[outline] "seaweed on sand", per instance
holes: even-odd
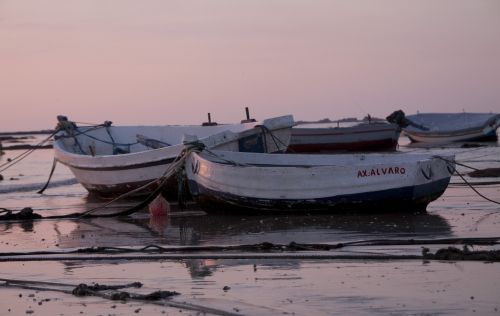
[[[500,250],[480,250],[472,251],[466,246],[464,246],[463,250],[453,247],[444,248],[437,250],[435,254],[430,253],[429,248],[423,247],[422,250],[422,254],[424,259],[440,260],[459,261],[496,261],[496,262],[500,261]]]

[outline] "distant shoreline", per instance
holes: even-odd
[[[3,151],[4,153],[8,150],[18,150],[41,149],[48,149],[53,148],[52,144],[47,144],[40,146],[25,143],[27,140],[35,138],[28,135],[49,135],[53,133],[53,130],[40,130],[36,131],[28,131],[6,132],[0,132],[0,152]],[[9,143],[9,145],[5,145],[5,143]]]
[[[51,134],[55,131],[53,130],[39,130],[37,131],[25,131],[7,132],[0,132],[0,136],[13,135],[21,135],[40,134]]]
[[[22,144],[24,145],[19,145],[5,146],[1,149],[4,151],[9,150],[18,150],[37,149],[49,149],[53,148],[53,145],[51,144],[39,146],[34,145]]]

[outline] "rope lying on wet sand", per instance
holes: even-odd
[[[395,255],[374,253],[372,254],[339,254],[317,253],[241,253],[230,254],[228,253],[216,254],[173,254],[151,255],[129,255],[107,256],[88,255],[82,256],[48,256],[26,257],[4,257],[0,258],[0,262],[65,261],[121,261],[125,260],[144,261],[173,260],[212,259],[213,260],[267,260],[271,259],[280,260],[371,260],[384,261],[407,260],[470,261],[500,262],[500,250],[480,251],[467,251],[452,247],[440,249],[434,254],[430,253],[426,247],[422,249],[422,255]]]
[[[155,291],[148,294],[141,294],[120,290],[126,288],[138,288],[142,287],[142,283],[138,282],[122,285],[102,285],[95,283],[90,285],[84,284],[75,285],[73,284],[49,282],[29,280],[10,279],[0,278],[0,287],[9,288],[18,288],[39,291],[47,291],[58,292],[79,297],[86,296],[94,296],[114,301],[139,301],[151,304],[168,307],[179,308],[206,314],[207,313],[217,315],[226,315],[231,316],[236,315],[240,315],[223,310],[186,302],[178,302],[170,300],[173,297],[181,294],[175,291]]]
[[[432,245],[464,245],[464,255],[470,255],[465,260],[484,260],[471,256],[479,252],[469,251],[469,247],[473,245],[491,246],[500,244],[500,237],[486,237],[483,238],[416,239],[398,240],[387,239],[365,240],[333,244],[308,244],[291,242],[290,244],[275,244],[267,242],[257,244],[226,246],[199,246],[177,247],[163,247],[156,245],[149,245],[141,248],[127,247],[94,247],[65,251],[44,251],[0,253],[0,261],[22,261],[83,260],[150,260],[169,259],[173,260],[184,259],[267,259],[271,258],[310,259],[372,259],[376,260],[405,259],[436,259],[443,260],[441,255],[436,254],[437,257],[432,257],[428,250],[422,256],[410,255],[392,255],[377,253],[366,254],[326,253],[327,251],[356,246],[392,246],[411,245],[415,246]],[[488,251],[489,260],[500,261],[500,251]]]
[[[145,255],[124,255],[108,256],[90,255],[58,256],[8,257],[1,257],[0,262],[17,262],[48,261],[121,261],[125,260],[144,261],[173,260],[212,259],[210,260],[265,260],[269,259],[288,260],[377,260],[420,260],[425,258],[419,255],[399,255],[377,254],[340,254],[318,253],[235,253],[197,254],[175,254]]]
[[[124,289],[125,288],[139,288],[143,285],[139,282],[135,282],[130,284],[120,285],[111,285],[113,286],[102,285],[95,283],[90,285],[84,284],[75,285],[64,283],[28,280],[10,279],[0,278],[0,282],[4,282],[0,286],[7,287],[14,287],[26,289],[52,291],[56,291],[77,296],[89,296],[96,294],[98,294],[93,296],[101,296],[97,293],[100,291]]]

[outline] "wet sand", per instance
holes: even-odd
[[[317,315],[345,314],[354,315],[378,314],[433,315],[469,315],[475,313],[482,315],[496,314],[500,307],[497,290],[500,273],[497,264],[487,264],[479,262],[465,262],[455,263],[407,261],[403,262],[377,261],[322,261],[278,260],[238,261],[189,260],[183,261],[139,262],[86,262],[69,264],[64,262],[44,264],[35,262],[23,263],[2,263],[2,271],[8,269],[10,277],[20,277],[33,280],[53,280],[76,284],[92,280],[104,284],[124,283],[139,280],[146,285],[141,291],[152,291],[158,289],[174,289],[181,293],[174,301],[191,303],[243,315],[276,315],[280,314]],[[87,315],[131,315],[139,308],[143,314],[160,314],[163,310],[168,314],[197,314],[192,311],[135,302],[116,302],[93,297],[80,298],[53,292],[40,292],[21,289],[1,289],[3,301],[0,314],[20,315],[31,309],[35,314],[52,315],[73,315],[81,313]],[[231,287],[224,292],[224,287]]]
[[[174,290],[182,294],[170,300],[214,309],[210,314],[269,315],[374,315],[499,315],[500,297],[498,282],[500,275],[499,263],[408,260],[352,259],[348,260],[271,258],[267,259],[152,259],[145,255],[139,260],[116,260],[112,259],[9,262],[0,262],[0,278],[58,282],[76,285],[80,283],[120,284],[138,281],[144,284],[143,288],[129,290],[146,293],[158,290]],[[333,244],[361,240],[384,239],[430,239],[480,237],[496,237],[500,235],[500,207],[481,198],[454,175],[450,186],[442,197],[429,205],[426,213],[396,213],[321,215],[259,216],[236,216],[204,215],[150,219],[146,212],[119,219],[54,220],[0,223],[0,249],[2,253],[41,250],[61,251],[87,247],[138,247],[154,244],[169,247],[182,246],[235,245],[263,243],[288,244],[292,242]],[[46,181],[52,160],[52,151],[41,150],[3,174],[6,179],[0,183],[0,207],[16,209],[29,206],[44,215],[83,211],[101,203],[88,195],[63,166],[57,167],[52,186],[42,196],[34,193]],[[57,292],[1,287],[0,315],[127,315],[144,314],[197,315],[200,311],[140,302],[111,301],[96,297],[78,297]],[[494,168],[500,165],[500,146],[474,148],[433,148],[432,152],[456,152],[458,161],[480,168]],[[421,245],[417,245],[349,246],[328,253],[364,256],[368,254],[421,255]],[[475,186],[484,196],[500,201],[500,184]],[[465,178],[473,182],[498,182],[498,178]],[[0,159],[2,163],[17,152],[8,150]],[[416,147],[403,147],[404,151],[427,150]],[[432,251],[449,245],[427,245]],[[475,246],[475,249],[497,249],[497,247]],[[125,201],[115,207],[126,207],[132,201]],[[459,172],[466,173],[465,169],[458,167]]]

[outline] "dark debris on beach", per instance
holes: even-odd
[[[434,260],[461,261],[475,261],[500,262],[500,250],[482,250],[472,251],[466,246],[464,246],[463,250],[453,247],[444,248],[437,250],[434,254],[430,253],[429,248],[423,247],[422,250],[423,259]]]
[[[487,169],[476,170],[469,173],[467,174],[471,177],[477,178],[484,177],[500,177],[500,168],[485,168]]]

